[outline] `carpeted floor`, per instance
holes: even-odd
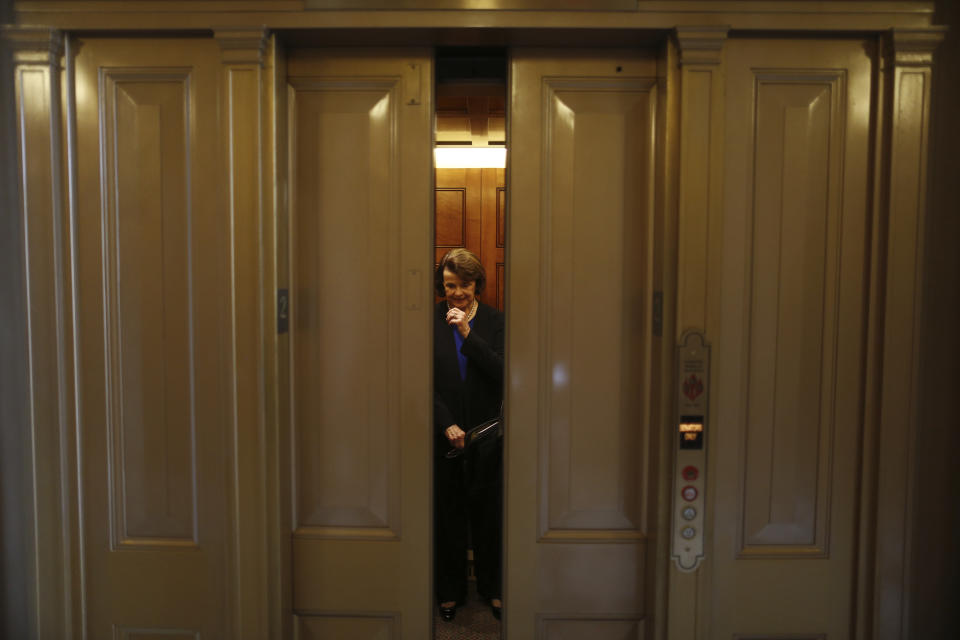
[[[487,603],[480,600],[476,593],[473,582],[471,582],[467,605],[458,607],[456,617],[452,621],[446,622],[441,619],[435,607],[434,620],[434,640],[499,640],[501,632],[501,622],[494,618]]]

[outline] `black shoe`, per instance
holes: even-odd
[[[442,619],[448,622],[453,620],[456,614],[457,606],[455,603],[452,607],[445,607],[441,605],[439,608],[439,612]]]
[[[502,612],[502,606],[495,606],[492,602],[491,598],[490,606],[493,617],[498,620],[501,620]]]

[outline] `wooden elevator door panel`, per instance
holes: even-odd
[[[851,638],[857,586],[859,496],[863,459],[867,283],[870,239],[869,170],[871,82],[870,44],[859,41],[732,40],[727,53],[725,176],[719,340],[715,346],[712,396],[716,401],[709,467],[712,518],[703,585],[703,638]]]
[[[86,638],[164,637],[181,639],[231,637],[227,552],[229,544],[227,459],[231,418],[229,221],[219,200],[220,168],[218,125],[219,49],[212,40],[86,39],[77,48],[77,172],[76,245],[73,268],[76,275],[79,486]]]
[[[297,638],[392,638],[418,640],[429,637],[431,625],[430,565],[431,479],[431,231],[431,51],[406,49],[393,51],[292,51],[287,67],[291,172],[290,273],[292,292],[290,342],[291,460],[293,605]]]
[[[436,170],[436,190],[435,263],[448,251],[460,247],[465,248],[477,255],[484,267],[487,278],[486,288],[478,299],[503,311],[505,268],[506,195],[504,181],[504,169],[492,168],[442,168]]]
[[[655,57],[642,51],[569,52],[516,50],[511,63],[511,129],[508,321],[505,608],[507,638],[588,638],[600,640],[643,637],[649,616],[647,555],[650,474],[651,314],[654,125],[656,120],[657,84]]]

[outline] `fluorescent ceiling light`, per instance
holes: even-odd
[[[436,168],[505,168],[506,158],[506,149],[502,147],[486,147],[478,148],[456,147],[437,147],[435,151],[435,162]]]

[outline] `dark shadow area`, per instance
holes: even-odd
[[[955,506],[960,487],[960,476],[955,469],[956,452],[960,449],[960,419],[943,410],[943,400],[954,397],[960,385],[960,333],[957,329],[960,306],[960,194],[956,153],[960,145],[960,83],[956,77],[960,66],[960,3],[955,0],[937,0],[933,24],[949,26],[949,30],[934,55],[930,119],[930,157],[922,290],[919,399],[915,469],[915,505],[911,557],[910,622],[908,637],[937,639],[957,637],[953,606],[960,597],[960,511]]]

